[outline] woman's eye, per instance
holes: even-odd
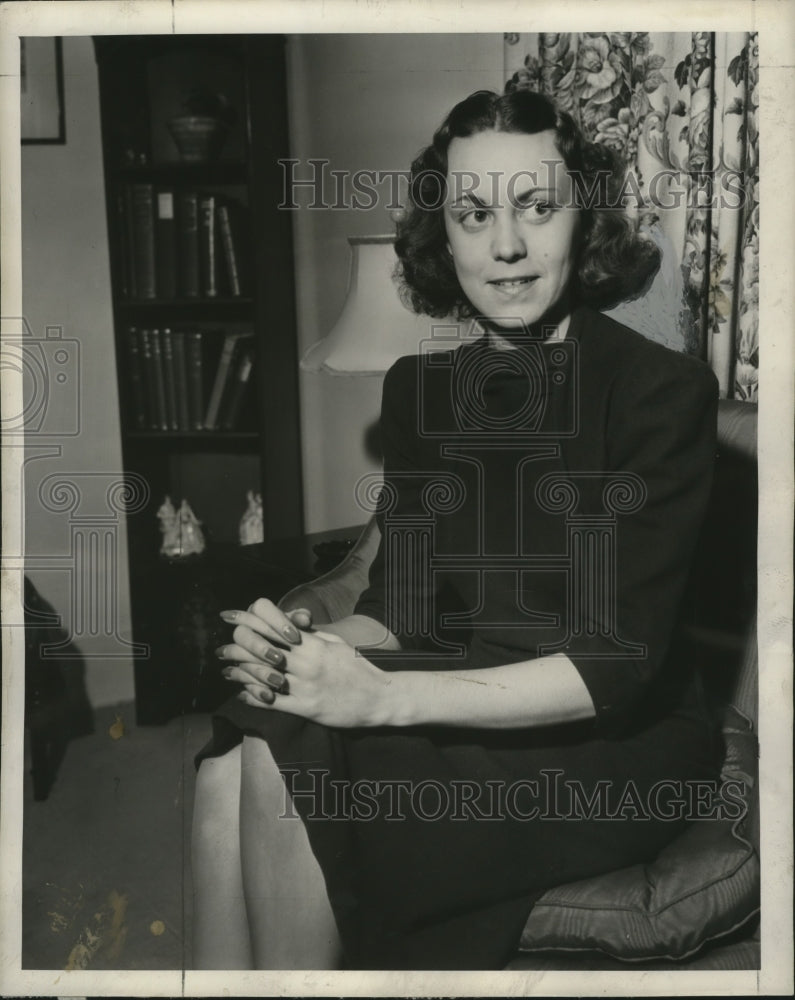
[[[474,231],[481,229],[489,222],[490,214],[486,209],[474,209],[460,215],[459,219],[462,226],[465,230]]]
[[[545,220],[551,216],[554,210],[553,206],[547,203],[534,201],[523,207],[522,211],[522,215],[532,221],[536,222]]]

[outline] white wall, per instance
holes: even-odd
[[[503,38],[501,34],[433,35],[364,35],[289,36],[288,45],[292,156],[301,160],[313,157],[331,160],[328,170],[404,170],[454,104],[476,89],[503,89]],[[366,518],[353,501],[353,487],[358,477],[376,467],[364,450],[363,431],[379,417],[381,377],[353,378],[301,373],[301,395],[306,523],[308,532],[362,523]],[[369,210],[295,211],[295,227],[300,351],[304,350],[330,330],[342,307],[345,296],[349,258],[347,235],[376,235],[394,230],[385,206]]]
[[[101,149],[97,70],[90,38],[63,38],[66,127],[67,144],[22,146],[22,261],[24,314],[36,338],[44,337],[47,326],[61,326],[64,339],[77,341],[80,353],[79,434],[73,437],[29,436],[26,447],[26,555],[31,561],[30,576],[41,593],[62,616],[65,627],[71,629],[72,576],[67,570],[70,560],[70,515],[48,510],[39,496],[39,483],[56,473],[75,482],[82,498],[78,515],[113,514],[104,501],[107,482],[122,470]],[[119,643],[101,635],[81,635],[76,642],[86,661],[86,687],[93,706],[112,704],[134,698],[132,661]],[[117,523],[118,566],[114,574],[97,573],[93,607],[107,596],[118,613],[116,630],[122,637],[130,637],[129,583],[124,518]],[[68,429],[75,407],[69,394],[52,393],[48,418],[51,427]],[[60,456],[35,458],[40,443],[60,446]]]

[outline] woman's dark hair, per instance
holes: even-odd
[[[468,137],[486,131],[532,134],[553,129],[557,148],[574,181],[574,190],[581,212],[581,240],[573,288],[575,301],[599,307],[614,304],[639,292],[659,265],[660,252],[652,241],[639,236],[621,208],[621,191],[624,181],[624,166],[617,154],[605,146],[587,141],[574,119],[543,95],[525,90],[502,95],[489,91],[478,91],[456,105],[436,132],[431,145],[422,150],[412,164],[410,188],[411,202],[406,219],[399,223],[396,244],[403,296],[416,312],[436,317],[451,316],[463,318],[474,313],[460,286],[448,248],[443,211],[448,165],[447,153],[452,139]]]

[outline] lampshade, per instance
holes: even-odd
[[[402,303],[392,276],[397,262],[392,235],[347,238],[351,248],[351,262],[347,296],[341,315],[328,335],[309,349],[301,360],[301,368],[306,371],[323,372],[334,375],[377,375],[386,372],[398,357],[443,348],[450,349],[460,345],[462,336],[470,339],[474,334],[463,324],[448,320],[441,320],[415,314]]]

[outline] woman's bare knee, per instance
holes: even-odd
[[[228,830],[231,818],[236,821],[239,809],[241,765],[241,748],[239,744],[221,757],[207,758],[201,764],[198,770],[196,781],[193,834],[194,839],[200,836],[217,834],[219,830]]]
[[[252,958],[241,871],[239,821],[240,799],[241,750],[239,746],[223,756],[204,760],[198,770],[192,836],[192,862],[194,903],[193,914],[194,960],[198,969],[251,969]]]
[[[277,765],[266,742],[257,738],[244,738],[241,760],[241,837],[243,880],[255,968],[336,968],[339,960],[339,939],[321,868],[312,852],[306,830],[291,802]]]

